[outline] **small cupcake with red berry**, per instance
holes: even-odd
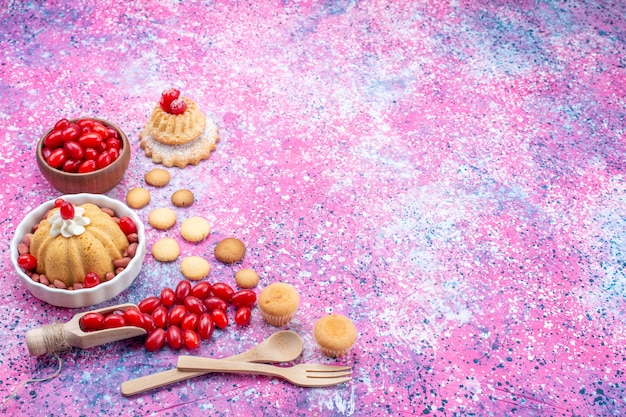
[[[338,314],[329,314],[317,320],[314,327],[314,337],[322,352],[329,357],[335,358],[343,356],[349,351],[356,341],[357,336],[357,332],[353,323],[348,317]]]
[[[181,97],[179,90],[172,88],[163,92],[148,121],[140,133],[140,145],[147,156],[152,158],[153,162],[162,164],[167,167],[175,166],[182,168],[190,164],[196,166],[202,159],[207,159],[216,148],[216,144],[219,140],[218,128],[215,123],[202,112],[194,101],[187,97]]]

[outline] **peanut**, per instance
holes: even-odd
[[[114,267],[119,268],[126,268],[131,260],[131,258],[129,257],[122,257],[124,258],[119,258],[114,260],[113,263]]]
[[[133,258],[135,255],[137,250],[138,244],[139,243],[135,242],[129,245],[126,251],[126,256]]]
[[[115,212],[110,208],[106,207],[102,207],[101,210],[105,213],[113,217],[115,216]]]

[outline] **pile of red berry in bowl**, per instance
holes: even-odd
[[[132,284],[141,270],[146,252],[145,227],[136,213],[121,202],[99,194],[80,193],[67,195],[46,202],[27,214],[17,227],[10,248],[10,259],[16,273],[22,283],[34,297],[54,306],[72,308],[92,306],[116,297]],[[59,208],[58,212],[61,218],[70,217],[80,210],[79,206],[90,203],[100,208],[102,212],[110,216],[128,242],[128,249],[120,258],[113,261],[115,269],[111,276],[99,276],[87,272],[79,284],[69,287],[59,280],[43,276],[36,271],[37,259],[29,246],[29,241],[52,209]]]
[[[108,192],[116,186],[122,179],[130,161],[130,145],[127,137],[121,129],[112,123],[102,119],[88,117],[77,119],[61,119],[40,138],[37,148],[37,164],[44,177],[58,190],[65,194],[80,193],[90,193],[99,194]]]

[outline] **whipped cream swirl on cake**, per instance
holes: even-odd
[[[48,220],[51,225],[50,231],[50,235],[54,237],[61,235],[66,238],[69,238],[73,236],[78,236],[85,232],[85,226],[91,223],[88,217],[83,216],[85,209],[81,207],[75,207],[75,213],[72,219],[65,220],[62,218],[59,210],[52,214]]]

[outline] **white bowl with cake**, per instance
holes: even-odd
[[[10,256],[12,264],[23,285],[38,299],[58,307],[76,308],[96,305],[117,296],[131,285],[140,272],[146,253],[145,228],[137,214],[123,203],[103,195],[83,194],[66,195],[59,198],[66,203],[63,207],[54,204],[58,199],[47,201],[26,215],[16,229],[10,248]],[[118,221],[123,218],[123,228]],[[98,278],[94,284],[94,273]],[[66,257],[62,253],[72,253]]]

